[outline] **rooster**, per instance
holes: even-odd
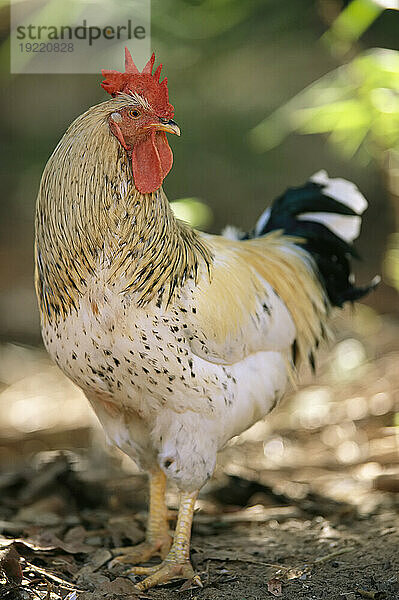
[[[133,566],[133,573],[147,576],[136,585],[141,590],[181,577],[202,585],[191,565],[189,553],[192,518],[198,492],[214,472],[217,452],[232,438],[269,413],[277,405],[302,360],[313,362],[319,342],[328,336],[328,321],[332,308],[360,298],[374,286],[355,287],[349,264],[366,202],[354,184],[319,173],[303,187],[289,189],[263,213],[252,232],[245,234],[229,227],[224,236],[201,233],[175,218],[161,185],[172,166],[173,158],[166,134],[181,135],[168,94],[167,78],[160,81],[161,64],[153,73],[155,54],[140,73],[126,48],[125,72],[105,71],[102,86],[112,98],[88,109],[71,124],[45,166],[37,201],[35,259],[35,279],[44,344],[52,359],[84,392],[110,440],[147,472],[150,478],[150,501],[146,541],[128,550],[119,560],[136,565],[158,555],[163,561],[152,567]],[[167,480],[175,483],[182,494],[173,541],[169,534],[165,491]]]

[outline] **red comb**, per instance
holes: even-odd
[[[154,52],[141,73],[136,66],[127,47],[125,47],[125,73],[112,70],[101,70],[105,80],[100,84],[110,95],[114,97],[119,93],[123,93],[132,94],[136,93],[142,96],[147,100],[158,116],[170,119],[174,116],[174,107],[169,103],[167,81],[165,77],[161,83],[159,80],[162,67],[161,63],[153,74],[152,72],[155,60]]]

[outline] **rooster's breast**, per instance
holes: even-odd
[[[186,488],[205,480],[212,471],[217,452],[229,438],[241,432],[267,413],[281,395],[286,382],[286,371],[283,356],[277,352],[258,352],[233,365],[215,364],[193,354],[186,328],[186,308],[178,303],[164,310],[155,302],[139,308],[133,296],[118,294],[105,286],[89,290],[80,300],[77,310],[72,311],[65,319],[43,324],[43,336],[47,350],[65,374],[82,389],[92,405],[110,440],[148,470],[154,461],[162,462],[162,457],[175,456],[172,468],[177,472],[167,474],[176,480],[177,484]]]

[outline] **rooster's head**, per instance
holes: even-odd
[[[101,84],[103,88],[115,98],[126,96],[126,106],[115,110],[109,117],[108,122],[111,131],[129,155],[131,155],[133,174],[136,188],[142,193],[150,193],[158,189],[171,168],[173,161],[173,155],[168,143],[165,132],[181,135],[179,128],[173,120],[174,108],[169,102],[168,96],[167,79],[159,81],[162,65],[158,66],[154,73],[152,73],[155,57],[153,53],[142,72],[138,70],[127,48],[125,48],[125,73],[103,69],[102,73],[105,78]]]

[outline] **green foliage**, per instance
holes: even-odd
[[[260,3],[259,0],[242,2],[242,0],[188,0],[176,2],[175,0],[164,0],[160,2],[152,2],[152,20],[157,22],[158,27],[166,31],[176,39],[181,40],[197,40],[213,38],[232,28],[245,20]]]
[[[347,64],[342,66],[318,80],[272,114],[251,131],[250,139],[254,147],[259,151],[265,151],[280,143],[289,132],[294,131],[306,134],[320,133],[329,134],[329,139],[348,159],[357,153],[359,158],[366,162],[371,158],[380,159],[383,152],[399,146],[399,53],[393,50],[375,49],[361,54]]]
[[[384,273],[389,282],[395,287],[399,290],[399,233],[395,233],[390,235],[388,243],[388,247],[385,254],[384,263]]]
[[[360,52],[347,62],[316,81],[279,108],[249,132],[249,141],[255,151],[264,152],[280,145],[291,132],[306,134],[324,134],[335,148],[338,154],[349,160],[353,158],[364,165],[374,161],[385,170],[389,180],[393,180],[392,169],[388,163],[395,162],[392,157],[398,156],[399,146],[399,51],[378,48]],[[349,51],[357,51],[358,40],[384,10],[388,8],[394,9],[399,7],[397,0],[353,0],[339,15],[321,39],[323,45],[334,56],[344,60]],[[395,233],[390,238],[384,261],[384,273],[388,282],[399,289],[399,234]],[[393,194],[398,195],[397,187],[391,184]],[[387,155],[391,160],[386,160]]]
[[[250,132],[251,144],[259,151],[269,150],[282,142],[286,135],[293,131],[308,134],[322,133],[329,134],[329,140],[347,159],[356,155],[365,164],[372,158],[380,159],[383,152],[399,147],[399,53],[393,50],[375,49],[358,54],[355,58],[326,75],[301,92],[263,121]],[[396,0],[354,0],[340,13],[320,40],[332,55],[344,58],[347,52],[354,49],[359,39],[385,9],[398,7]]]
[[[330,29],[323,36],[322,41],[327,44],[333,54],[341,55],[350,50],[352,44],[360,38],[362,34],[366,31],[379,15],[384,8],[382,0],[352,0],[345,10],[343,10],[335,20]]]
[[[193,227],[201,229],[205,229],[209,226],[213,219],[212,211],[208,205],[196,198],[185,198],[171,202],[171,207],[176,217],[185,222],[190,224]]]

